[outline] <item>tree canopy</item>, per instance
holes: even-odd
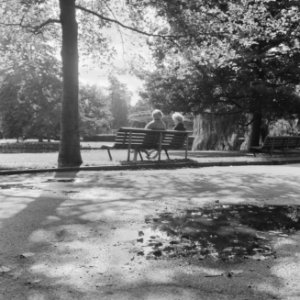
[[[109,89],[110,107],[112,115],[112,128],[117,129],[123,126],[129,125],[128,124],[128,113],[130,102],[131,97],[129,92],[125,86],[125,85],[120,82],[115,76],[110,76],[109,79],[110,85]]]
[[[279,95],[284,86],[289,91],[299,83],[299,67],[297,63],[299,59],[299,8],[294,1],[241,1],[237,2],[207,1],[203,4],[198,1],[177,1],[175,6],[172,1],[163,1],[155,4],[158,10],[158,14],[163,14],[169,21],[169,33],[180,37],[176,41],[156,40],[153,44],[153,50],[157,60],[157,70],[150,75],[149,86],[153,91],[153,83],[159,79],[170,87],[176,82],[180,85],[187,83],[188,87],[178,89],[191,91],[190,102],[194,103],[195,109],[200,111],[213,104],[219,105],[219,101],[227,100],[233,107],[235,102],[228,99],[227,94],[232,99],[243,98],[241,102],[236,103],[234,109],[245,103],[244,99],[249,97],[259,89],[261,94],[263,84],[266,93],[279,88]],[[195,89],[199,92],[198,99],[193,98]],[[242,92],[237,89],[242,84],[244,88]],[[205,106],[206,98],[211,98]],[[174,99],[176,107],[179,104]]]
[[[23,57],[17,53],[22,53],[26,45],[23,36],[36,38],[36,36],[47,44],[56,47],[61,44],[62,76],[62,91],[60,147],[58,161],[59,166],[79,166],[82,162],[80,151],[79,129],[79,101],[78,97],[79,89],[78,72],[79,56],[87,58],[87,56],[101,58],[104,62],[111,54],[102,29],[105,27],[109,27],[112,22],[124,28],[139,32],[132,24],[124,25],[116,16],[114,11],[125,13],[123,11],[119,1],[92,1],[83,0],[79,1],[71,0],[59,0],[55,1],[45,0],[33,0],[27,1],[19,0],[17,1],[6,1],[1,4],[0,10],[1,20],[0,24],[2,36],[11,35],[16,39],[21,41],[16,46],[1,40],[1,44],[5,43],[6,47],[2,48],[5,54],[1,60],[1,73],[6,72],[11,52],[19,58],[15,60],[21,62]],[[35,52],[36,49],[32,47],[31,52]],[[124,8],[127,3],[122,3]]]
[[[149,0],[106,1],[68,0],[33,0],[27,1],[19,0],[3,2],[0,9],[0,29],[2,34],[0,66],[1,74],[6,74],[24,61],[24,53],[30,53],[37,62],[40,58],[39,53],[44,53],[44,57],[56,57],[57,53],[43,51],[28,39],[36,40],[54,50],[61,45],[62,70],[61,141],[58,161],[60,166],[75,166],[81,164],[79,133],[79,91],[78,72],[79,58],[101,58],[106,62],[113,51],[105,38],[105,29],[115,24],[122,28],[148,37],[147,43],[152,49],[157,69],[146,76],[147,82],[144,98],[167,111],[175,109],[193,113],[206,112],[218,114],[234,114],[238,115],[249,113],[261,120],[299,112],[298,86],[299,82],[299,2],[291,0],[271,0],[235,1],[213,0],[202,1],[194,0],[159,1]]]
[[[61,109],[61,99],[62,95],[60,63],[55,57],[53,48],[45,43],[39,38],[30,39],[30,43],[23,45],[29,38],[26,34],[18,39],[16,35],[10,34],[4,36],[1,45],[1,53],[3,54],[1,62],[0,99],[0,114],[2,118],[3,135],[6,137],[35,137],[40,139],[45,138],[57,138],[59,135],[59,117]]]
[[[179,1],[140,1],[135,4],[140,7],[144,4],[155,7],[158,16],[162,16],[168,21],[166,26],[162,29],[166,34],[174,36],[172,40],[158,39],[152,40],[151,44],[156,61],[156,71],[147,74],[146,89],[142,96],[152,102],[154,106],[159,107],[167,111],[180,110],[184,112],[224,114],[235,114],[239,116],[249,113],[253,115],[253,124],[256,117],[272,119],[300,113],[300,103],[298,89],[300,76],[299,61],[300,54],[299,33],[299,3],[294,1],[204,1]]]
[[[112,116],[110,109],[110,102],[109,96],[105,95],[98,86],[91,86],[87,85],[80,88],[80,134],[83,136],[91,136],[102,133],[106,133],[110,130],[111,126]]]

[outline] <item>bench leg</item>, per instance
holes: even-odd
[[[168,153],[167,149],[164,149],[166,155],[168,160],[170,159]]]
[[[158,150],[158,161],[162,160],[161,159],[161,150]]]
[[[138,150],[135,149],[134,152],[134,156],[133,161],[136,162],[137,160]]]
[[[127,156],[127,160],[129,163],[130,159],[130,150],[132,149],[128,148]]]
[[[141,161],[143,161],[143,158],[141,152],[142,151],[138,151],[138,153],[140,157]]]
[[[110,160],[111,162],[112,160],[112,156],[110,152],[110,149],[107,149]]]
[[[186,142],[185,149],[185,160],[187,160],[189,147],[188,140],[188,135],[186,138],[185,144]]]

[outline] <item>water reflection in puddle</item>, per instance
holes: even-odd
[[[149,226],[149,228],[139,232],[137,242],[141,246],[138,255],[145,255],[148,259],[155,258],[192,257],[200,260],[207,258],[235,261],[249,258],[259,260],[263,260],[272,257],[276,257],[276,253],[272,247],[272,241],[277,237],[286,237],[291,234],[300,229],[300,206],[265,206],[243,205],[224,205],[218,204],[214,206],[181,211],[174,213],[169,212],[147,217],[145,221]]]

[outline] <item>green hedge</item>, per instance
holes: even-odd
[[[113,142],[115,138],[115,134],[98,134],[100,135],[89,136],[85,136],[83,137],[83,141],[97,141],[101,142],[102,141],[109,142]]]
[[[57,142],[27,142],[25,143],[6,143],[0,144],[0,152],[3,153],[12,153],[33,152],[31,153],[40,152],[55,152],[59,150],[59,143]]]

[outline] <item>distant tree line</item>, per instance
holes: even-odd
[[[40,62],[33,61],[29,61],[22,67],[8,73],[0,79],[0,131],[2,138],[35,138],[40,141],[60,138],[60,123],[62,88],[62,79],[60,75],[59,63],[52,57],[48,57]],[[79,94],[80,136],[90,136],[98,134],[111,132],[112,129],[127,125],[128,112],[128,108],[130,101],[130,94],[125,86],[115,77],[111,75],[109,90],[106,91],[94,85],[80,85]]]

